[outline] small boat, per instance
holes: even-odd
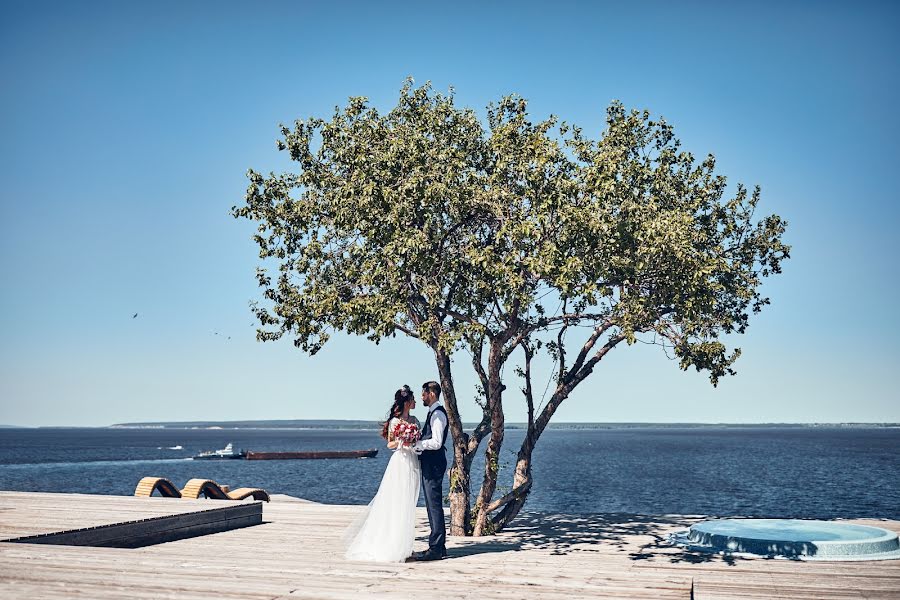
[[[280,460],[303,459],[338,459],[361,458],[371,458],[376,456],[378,452],[377,448],[372,450],[344,451],[319,451],[297,452],[268,452],[248,451],[244,453],[244,457],[248,460]]]
[[[225,448],[220,450],[204,451],[192,458],[195,460],[207,460],[230,459],[241,459],[245,457],[245,452],[234,452],[232,443],[228,443]]]

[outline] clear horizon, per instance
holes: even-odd
[[[864,427],[868,426],[887,427],[899,427],[900,422],[789,422],[681,422],[623,421],[597,422],[593,421],[553,421],[550,426],[581,425],[623,426],[677,426],[675,425],[712,427],[719,426],[735,427],[748,426],[843,426]],[[208,429],[214,426],[177,427],[181,424],[196,423],[202,424],[207,423],[254,423],[254,420],[218,421],[204,421],[158,421],[81,425],[37,425],[29,426],[0,424],[0,429],[9,428],[28,429],[45,428],[49,429],[106,428],[118,427],[123,428]],[[261,422],[296,421],[304,421],[324,423],[339,423],[343,422],[364,423],[379,423],[379,420],[338,419],[272,419]],[[286,427],[264,427],[241,426],[226,429],[294,429]],[[507,426],[525,426],[526,422],[506,421]],[[466,426],[477,424],[466,422]]]
[[[695,157],[713,153],[729,184],[762,185],[761,214],[777,213],[789,222],[785,241],[794,247],[784,273],[762,285],[773,304],[752,317],[747,334],[731,340],[744,350],[732,376],[713,389],[704,373],[683,372],[656,347],[640,344],[613,351],[561,407],[554,422],[755,423],[900,423],[900,398],[893,375],[900,365],[896,233],[900,215],[895,178],[900,130],[900,5],[886,2],[726,5],[715,2],[614,4],[543,3],[428,5],[414,3],[315,5],[275,2],[252,8],[234,2],[126,4],[104,0],[85,4],[39,1],[2,6],[0,64],[7,90],[0,99],[0,170],[4,219],[0,229],[0,423],[22,426],[70,426],[157,421],[384,418],[396,388],[437,378],[433,360],[426,346],[401,337],[376,344],[339,334],[312,359],[286,341],[257,344],[249,301],[261,298],[253,274],[258,261],[252,225],[232,219],[229,208],[243,201],[248,167],[264,172],[294,169],[275,147],[279,124],[311,116],[327,117],[350,96],[365,95],[382,111],[393,106],[407,75],[442,91],[453,85],[458,103],[485,115],[485,105],[510,92],[526,97],[533,119],[556,115],[598,136],[610,100],[663,115]],[[467,354],[454,362],[462,419],[478,421]],[[526,421],[517,381],[507,369],[507,421]],[[550,370],[538,368],[541,392]]]

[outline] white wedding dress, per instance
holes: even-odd
[[[379,489],[364,513],[346,532],[344,539],[350,543],[345,556],[349,560],[384,562],[403,562],[412,554],[414,538],[415,511],[419,496],[421,471],[419,458],[411,448],[402,448],[394,450],[385,471]],[[393,418],[388,426],[390,432],[400,418]],[[410,417],[411,421],[421,428],[416,417]]]

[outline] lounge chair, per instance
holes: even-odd
[[[154,491],[159,491],[160,495],[164,497],[176,498],[180,498],[182,495],[181,491],[168,479],[161,477],[144,477],[139,482],[133,495],[138,496],[148,497],[152,496]]]
[[[264,489],[258,488],[239,488],[229,492],[227,486],[221,486],[212,480],[198,478],[189,480],[181,492],[181,498],[197,499],[202,495],[207,498],[226,500],[241,500],[251,497],[255,500],[270,501],[269,495]]]

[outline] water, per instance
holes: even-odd
[[[692,530],[723,536],[787,542],[857,541],[883,538],[891,533],[879,528],[839,523],[784,519],[742,520],[718,520],[708,521],[692,526]]]
[[[646,428],[634,429],[546,430],[534,453],[535,486],[526,507],[532,510],[574,513],[613,512],[822,519],[876,517],[900,520],[900,428]],[[204,429],[0,429],[0,486],[1,490],[76,492],[130,495],[142,476],[163,476],[182,486],[192,477],[210,478],[233,487],[252,486],[326,503],[365,504],[373,497],[390,454],[375,430],[206,430]],[[382,449],[375,459],[274,461],[192,461],[188,458],[202,450],[221,448],[232,441],[235,448],[258,450],[331,450]],[[522,430],[506,431],[500,486],[509,485]],[[479,483],[484,462],[476,461],[472,475]]]

